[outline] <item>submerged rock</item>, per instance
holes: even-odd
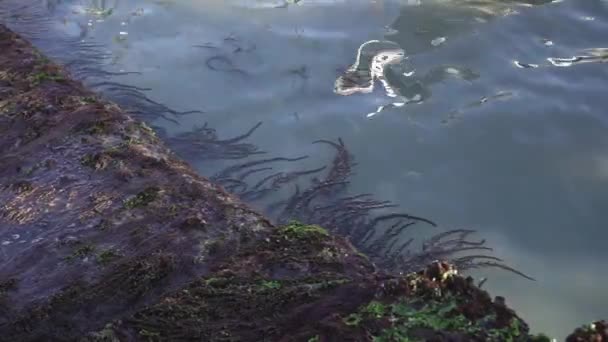
[[[587,325],[577,328],[572,334],[567,337],[566,342],[580,342],[584,341],[601,342],[608,341],[608,321],[603,320],[601,321],[597,321]]]
[[[24,40],[0,25],[0,241],[10,242],[0,246],[0,341],[427,341],[542,341],[546,338],[529,336],[528,327],[499,297],[493,298],[473,284],[473,279],[460,276],[452,265],[437,261],[424,270],[404,276],[395,276],[378,269],[346,239],[330,234],[322,227],[294,222],[277,227],[174,156],[150,128],[126,115],[119,107],[102,99],[72,80],[64,70],[46,59]],[[605,337],[599,330],[589,338]]]

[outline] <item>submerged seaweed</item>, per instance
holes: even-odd
[[[257,146],[249,143],[242,142],[253,134],[263,123],[259,122],[248,131],[235,137],[227,139],[220,139],[215,129],[211,128],[205,123],[203,127],[198,127],[189,132],[182,133],[175,136],[167,138],[168,142],[178,153],[198,159],[240,159],[248,157],[252,155],[263,154],[264,152],[259,150]]]
[[[0,18],[8,26],[26,38],[50,57],[66,67],[72,78],[80,81],[103,97],[118,104],[128,113],[134,117],[149,123],[158,131],[161,138],[169,143],[178,153],[199,159],[238,159],[261,153],[255,145],[243,142],[248,137],[262,124],[256,124],[253,128],[241,135],[232,138],[224,139],[219,136],[214,128],[206,126],[171,137],[160,127],[151,123],[161,119],[179,126],[178,118],[185,115],[200,115],[206,113],[201,110],[178,111],[154,100],[145,94],[152,89],[125,84],[115,80],[119,77],[139,73],[126,71],[116,72],[105,70],[111,55],[105,52],[105,46],[85,40],[85,32],[77,37],[65,36],[50,29],[53,19],[48,12],[53,8],[45,8],[35,1],[24,2],[15,0],[3,1],[0,10]],[[105,8],[102,4],[93,7]]]
[[[336,234],[347,237],[362,252],[370,257],[377,266],[395,273],[409,273],[421,269],[435,260],[449,260],[461,270],[467,270],[485,267],[495,267],[513,272],[528,279],[533,278],[503,263],[502,259],[482,252],[491,252],[492,248],[488,247],[485,240],[471,240],[470,236],[476,231],[464,229],[456,229],[438,233],[423,241],[420,250],[412,248],[413,238],[406,239],[404,235],[416,224],[420,223],[435,227],[435,223],[428,219],[397,211],[380,214],[375,214],[380,210],[395,209],[397,205],[388,201],[377,200],[370,194],[347,195],[347,188],[356,163],[353,156],[347,149],[341,138],[337,142],[325,140],[315,141],[332,147],[337,151],[331,165],[303,171],[275,172],[254,183],[252,178],[273,170],[271,164],[279,162],[295,162],[308,157],[290,158],[273,158],[250,161],[229,167],[215,174],[212,179],[222,185],[228,190],[249,201],[266,199],[282,187],[292,183],[302,176],[319,173],[327,169],[326,174],[322,177],[313,177],[307,188],[303,189],[297,184],[292,195],[265,208],[278,224],[286,224],[292,220],[324,227]]]

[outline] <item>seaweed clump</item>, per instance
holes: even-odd
[[[295,158],[272,158],[249,161],[228,167],[214,175],[212,179],[243,199],[251,202],[267,200],[284,187],[295,182],[303,176],[314,175],[326,170],[325,176],[314,176],[307,187],[303,189],[297,184],[293,193],[286,199],[278,201],[266,206],[266,212],[279,224],[286,224],[293,219],[308,224],[321,226],[338,235],[347,237],[358,250],[369,256],[376,265],[393,273],[404,274],[416,271],[436,260],[448,260],[463,271],[483,267],[495,267],[513,272],[528,279],[533,278],[503,263],[500,258],[479,252],[491,252],[492,248],[488,247],[485,240],[475,240],[469,239],[476,231],[467,229],[456,229],[440,232],[423,241],[420,250],[413,250],[413,238],[406,239],[404,235],[418,223],[436,228],[436,223],[428,219],[395,210],[397,206],[389,201],[376,200],[371,194],[349,195],[347,190],[356,165],[353,155],[348,151],[342,139],[336,141],[320,140],[313,143],[328,145],[336,151],[332,164],[309,170],[285,172],[281,171],[272,173],[272,164],[279,162],[294,162],[307,158],[307,156]],[[252,180],[257,176],[262,179],[257,181]],[[381,214],[375,214],[380,211],[386,212]],[[262,177],[265,172],[270,174]]]
[[[113,56],[106,52],[105,46],[88,40],[88,29],[86,25],[81,26],[81,34],[76,37],[68,37],[50,28],[54,25],[52,16],[46,11],[53,10],[58,5],[52,0],[46,9],[35,2],[25,2],[17,0],[8,0],[3,2],[0,8],[0,19],[31,41],[44,52],[46,56],[36,51],[37,65],[41,66],[37,71],[27,76],[32,87],[47,82],[63,82],[67,80],[64,70],[58,69],[47,56],[60,62],[69,73],[69,77],[83,82],[88,87],[96,91],[99,95],[94,97],[78,97],[78,101],[89,104],[97,102],[101,99],[107,99],[116,103],[126,112],[136,118],[150,123],[160,119],[179,126],[179,118],[189,115],[203,115],[206,111],[198,109],[180,111],[154,100],[145,93],[152,89],[128,84],[119,81],[121,77],[142,74],[134,71],[107,71],[108,60]],[[171,137],[159,126],[154,127],[165,141],[181,154],[199,159],[238,159],[261,153],[255,145],[243,141],[259,127],[260,123],[241,135],[226,139],[220,138],[215,129],[206,125]],[[94,16],[103,16],[112,14],[112,7],[108,8],[103,5],[94,6],[87,10],[87,14]],[[106,127],[102,125],[90,128],[96,132],[104,131]]]
[[[192,158],[209,160],[216,159],[232,160],[237,159],[242,159],[254,155],[265,153],[252,144],[241,142],[249,137],[261,126],[261,121],[244,133],[235,137],[227,139],[220,139],[215,129],[209,127],[206,122],[202,127],[194,128],[192,131],[181,133],[173,137],[167,137],[168,144],[182,155]]]

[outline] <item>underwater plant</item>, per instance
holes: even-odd
[[[261,153],[255,145],[241,142],[255,131],[261,124],[255,125],[250,131],[236,137],[225,139],[221,138],[214,129],[206,125],[193,131],[170,137],[161,126],[151,124],[160,119],[179,125],[178,118],[185,115],[200,115],[205,113],[201,110],[178,111],[154,100],[145,94],[151,88],[144,88],[119,82],[117,79],[124,75],[141,74],[137,72],[127,71],[113,72],[105,69],[112,56],[105,52],[104,45],[82,39],[82,35],[77,37],[70,37],[50,29],[53,18],[50,14],[59,3],[51,1],[42,7],[37,1],[27,1],[7,0],[0,7],[0,19],[9,27],[29,40],[47,56],[66,67],[72,78],[81,81],[104,98],[116,103],[132,116],[149,124],[163,140],[167,141],[179,154],[194,155],[199,159],[238,159]],[[104,0],[91,2],[92,8],[103,11],[110,11],[117,6],[117,1],[111,6]]]
[[[432,227],[437,225],[429,219],[397,211],[384,214],[375,214],[378,210],[395,209],[397,205],[388,201],[377,200],[370,194],[348,195],[349,179],[353,174],[356,163],[353,156],[347,149],[341,138],[337,142],[324,140],[314,142],[328,145],[337,150],[331,165],[308,170],[272,173],[255,182],[252,178],[274,169],[269,165],[281,162],[295,162],[308,157],[290,158],[272,158],[250,161],[231,166],[215,174],[210,178],[247,201],[254,202],[269,198],[283,187],[291,184],[301,177],[327,171],[323,177],[312,177],[307,188],[302,189],[296,184],[294,193],[286,199],[277,201],[264,208],[266,212],[280,226],[295,220],[307,224],[322,226],[334,233],[348,238],[357,249],[368,256],[380,268],[396,273],[409,273],[423,268],[435,260],[449,260],[461,271],[486,267],[494,267],[509,271],[533,281],[531,277],[505,264],[500,258],[482,253],[493,251],[486,244],[486,240],[471,240],[470,236],[476,231],[467,229],[455,229],[438,233],[423,241],[419,251],[412,248],[413,238],[404,239],[404,235],[417,224],[425,224]]]

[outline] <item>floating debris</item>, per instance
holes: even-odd
[[[491,96],[483,96],[479,99],[468,103],[461,108],[453,110],[441,121],[443,124],[447,124],[451,121],[455,120],[465,113],[465,110],[477,107],[485,104],[491,101],[498,100],[502,100],[510,98],[515,94],[510,91],[499,91]]]
[[[437,38],[436,38],[431,41],[431,45],[434,46],[438,46],[446,42],[447,38],[445,37],[439,37]]]
[[[387,65],[400,63],[405,57],[405,51],[396,43],[391,41],[371,40],[362,44],[358,49],[355,63],[349,67],[343,75],[339,76],[335,82],[334,89],[335,93],[341,95],[351,95],[357,93],[369,93],[373,91],[375,80],[385,80],[385,71]]]
[[[390,26],[386,26],[384,27],[385,33],[383,33],[387,36],[390,36],[398,34],[400,32],[396,29],[390,27]]]
[[[537,68],[540,66],[537,64],[530,64],[522,63],[518,61],[514,61],[513,63],[519,68]]]
[[[207,58],[205,62],[206,65],[210,70],[217,71],[235,73],[244,76],[250,76],[247,72],[241,69],[237,68],[229,57],[222,55],[218,55]]]
[[[587,54],[587,55],[568,57],[570,58],[546,58],[552,65],[560,67],[567,67],[571,66],[575,64],[585,63],[600,62],[608,62],[608,48],[596,48],[584,50]]]
[[[375,112],[367,114],[367,117],[371,117],[386,109],[391,108],[400,107],[407,103],[418,102],[422,99],[422,95],[417,95],[412,98],[408,98],[399,93],[398,89],[391,84],[386,77],[387,66],[401,63],[405,58],[405,52],[397,43],[390,41],[371,40],[364,43],[359,47],[355,63],[351,66],[335,81],[334,90],[336,94],[347,96],[357,93],[371,93],[374,89],[376,80],[380,82],[385,90],[388,97],[399,98],[400,101],[380,106]]]
[[[584,55],[568,57],[552,57],[546,58],[550,66],[563,67],[569,67],[577,64],[586,63],[597,63],[608,62],[608,48],[594,48],[590,49],[584,50]],[[524,68],[536,68],[541,66],[537,64],[533,64],[523,63],[518,61],[514,61],[514,63],[517,67]]]

